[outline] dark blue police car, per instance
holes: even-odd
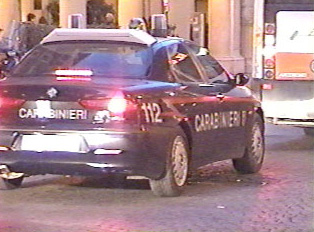
[[[260,104],[252,95],[248,88],[244,87],[248,80],[243,74],[231,75],[204,49],[191,42],[178,38],[156,38],[145,32],[131,29],[56,29],[16,65],[13,70],[0,81],[0,173],[4,186],[9,189],[20,187],[24,177],[42,174],[95,176],[142,176],[148,178],[153,193],[159,196],[178,196],[186,182],[190,172],[203,165],[220,160],[232,159],[235,169],[241,173],[253,173],[260,170],[264,156],[264,129],[263,114]]]

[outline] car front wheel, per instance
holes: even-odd
[[[172,197],[180,195],[182,188],[185,184],[187,180],[188,174],[188,168],[189,154],[186,139],[183,132],[178,132],[171,141],[168,148],[168,157],[165,176],[162,178],[157,180],[149,179],[150,186],[153,192],[156,196],[167,197]]]
[[[261,169],[264,158],[265,146],[264,137],[263,122],[259,115],[256,114],[254,117],[254,121],[253,126],[250,132],[247,145],[245,151],[244,156],[241,158],[237,159],[233,159],[233,165],[236,170],[241,173],[246,174],[255,173],[259,171]]]

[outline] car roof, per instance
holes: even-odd
[[[149,46],[157,42],[157,39],[144,31],[132,29],[72,29],[74,28],[68,29],[60,28],[54,30],[41,41],[41,44],[52,42],[65,41],[82,41],[86,40],[105,41],[133,42],[134,43],[143,44]]]

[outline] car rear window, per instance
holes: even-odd
[[[27,76],[38,77],[46,75],[53,75],[56,70],[90,70],[95,77],[139,78],[143,78],[149,74],[152,58],[151,48],[144,45],[128,43],[84,41],[85,42],[80,41],[76,42],[65,42],[51,43],[38,46],[29,54],[22,61],[12,72],[12,76]]]

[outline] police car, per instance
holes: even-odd
[[[254,173],[260,170],[264,156],[264,127],[263,114],[260,104],[252,95],[248,88],[244,87],[248,80],[243,74],[231,75],[203,48],[191,42],[180,38],[164,37],[155,37],[143,31],[131,29],[55,29],[34,49],[24,57],[7,76],[3,76],[0,82],[0,172],[4,187],[8,189],[20,187],[24,177],[43,174],[94,176],[139,176],[148,178],[153,194],[160,196],[179,196],[191,172],[201,166],[220,160],[232,159],[234,168],[241,173]]]

